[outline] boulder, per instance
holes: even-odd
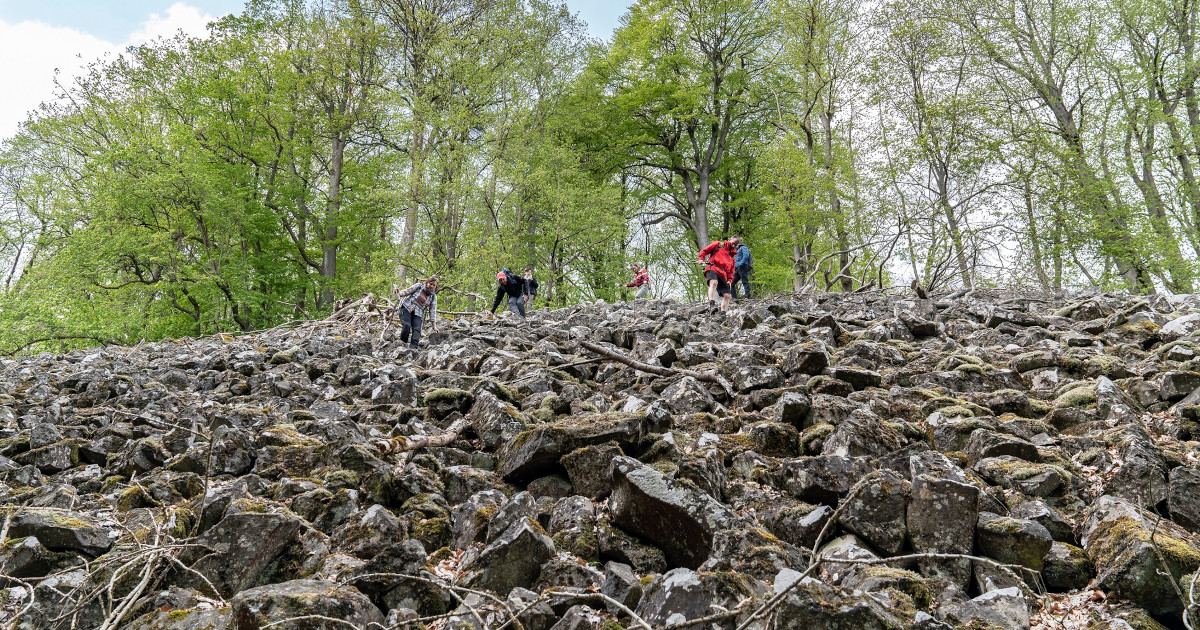
[[[325,630],[344,629],[348,623],[358,627],[384,623],[384,616],[369,599],[353,587],[325,581],[311,580],[294,580],[266,585],[241,591],[233,597],[231,604],[235,628],[239,630],[258,630],[266,626],[287,630]]]
[[[119,533],[115,523],[104,524],[81,512],[34,508],[28,508],[18,511],[12,518],[8,532],[9,539],[34,537],[49,551],[73,551],[92,556],[98,556],[109,550],[112,546]]]
[[[1053,540],[1048,530],[1040,524],[1034,521],[1004,516],[985,511],[979,514],[976,530],[976,544],[981,554],[1005,564],[1020,565],[1036,571],[1042,571],[1043,559],[1053,545]]]
[[[543,564],[550,560],[555,551],[553,542],[536,520],[525,518],[513,523],[502,534],[483,549],[470,567],[473,573],[467,580],[467,584],[473,588],[490,590],[498,594],[506,595],[516,587],[529,588],[533,586],[541,573]]]
[[[1107,495],[1097,499],[1083,527],[1083,546],[1096,566],[1096,586],[1135,603],[1156,616],[1174,615],[1182,611],[1183,605],[1175,590],[1175,585],[1181,577],[1200,569],[1200,550],[1187,540],[1187,534],[1169,521],[1162,521],[1147,515],[1127,500]]]
[[[907,541],[907,506],[910,483],[894,473],[884,471],[841,504],[839,522],[845,529],[855,534],[885,555],[897,555]]]
[[[614,459],[612,465],[614,487],[609,502],[613,523],[630,532],[654,543],[662,550],[671,565],[692,568],[699,567],[709,555],[715,533],[734,524],[736,516],[732,510],[711,496],[667,478],[662,473],[631,458],[622,456]]]
[[[642,414],[586,414],[525,431],[517,435],[499,451],[500,473],[507,482],[526,483],[547,474],[564,471],[560,461],[564,456],[582,447],[603,444],[613,441],[625,448],[637,447],[643,434]]]

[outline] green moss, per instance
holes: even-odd
[[[155,500],[140,486],[132,486],[123,492],[118,498],[116,504],[117,511],[124,512],[138,508],[144,508],[155,507],[160,504]]]
[[[346,488],[354,488],[358,486],[359,482],[358,475],[351,470],[340,469],[325,475],[325,480],[326,484]]]
[[[449,405],[456,406],[467,400],[473,400],[474,396],[471,392],[457,389],[447,388],[438,388],[429,391],[423,397],[423,405],[429,406],[443,403]],[[512,392],[507,392],[510,396]]]
[[[1094,384],[1088,383],[1065,392],[1058,397],[1055,401],[1054,406],[1058,408],[1089,408],[1095,405],[1097,398]]]
[[[668,475],[678,471],[679,469],[678,465],[668,460],[660,460],[649,464],[650,467],[665,475]]]
[[[1042,400],[1034,398],[1029,398],[1029,407],[1032,414],[1041,416],[1050,412],[1053,407],[1048,403]]]
[[[106,494],[115,491],[117,487],[125,483],[128,479],[124,476],[118,475],[112,475],[104,479],[101,486],[101,493]]]
[[[952,405],[939,409],[938,411],[941,415],[949,418],[958,417],[974,417],[975,414],[969,409],[960,405]]]

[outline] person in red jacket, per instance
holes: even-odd
[[[631,268],[635,275],[634,280],[624,285],[627,287],[637,287],[638,291],[636,292],[635,299],[641,299],[649,295],[649,278],[648,271],[644,268],[637,264],[633,264]]]
[[[734,275],[734,261],[733,254],[742,240],[736,236],[728,241],[714,241],[699,252],[698,259],[699,263],[705,265],[705,277],[708,287],[708,297],[710,304],[715,304],[717,295],[722,295],[720,310],[726,312],[731,298],[731,286]]]

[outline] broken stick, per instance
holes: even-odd
[[[733,389],[726,379],[714,372],[701,372],[679,368],[672,368],[645,363],[625,356],[615,351],[588,341],[580,341],[580,346],[594,353],[641,371],[664,376],[682,375],[691,377],[701,381],[719,384],[730,398],[734,397]]]

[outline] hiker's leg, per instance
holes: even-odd
[[[726,283],[723,278],[718,285],[717,291],[721,296],[721,301],[720,310],[723,312],[727,310],[731,299],[731,288],[729,283]]]
[[[399,310],[399,315],[401,326],[400,341],[407,343],[409,340],[412,323],[412,313],[405,308],[401,307]]]
[[[412,326],[412,331],[410,347],[414,350],[417,349],[423,326],[423,318],[415,315],[411,316]]]
[[[737,285],[740,275],[739,277],[740,272],[735,269],[734,277],[731,288],[732,292],[732,299],[738,299],[737,289]]]
[[[708,300],[711,302],[715,302],[717,297],[717,290],[718,280],[714,278],[709,280],[708,285]]]
[[[526,318],[525,301],[521,298],[517,298],[517,306],[519,313],[522,318]]]
[[[750,299],[751,295],[749,281],[749,268],[742,268],[740,275],[740,279],[743,285],[744,293],[746,299]],[[736,285],[734,288],[736,294]]]
[[[648,296],[649,292],[649,284],[644,284],[639,287],[634,299],[642,299]]]

